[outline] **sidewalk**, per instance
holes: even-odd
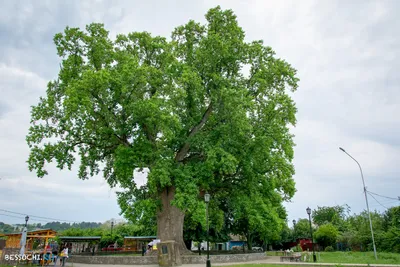
[[[234,265],[257,264],[271,264],[278,265],[305,266],[324,266],[329,267],[334,266],[369,267],[400,267],[400,264],[396,265],[392,264],[347,264],[323,263],[319,263],[299,262],[280,262],[280,257],[270,256],[267,259],[255,261],[243,262],[214,263],[212,263],[212,266],[230,266]],[[129,265],[112,265],[92,264],[70,263],[66,263],[66,266],[73,267],[126,267]],[[181,267],[205,267],[205,263],[203,264],[185,264]],[[136,267],[160,267],[157,265],[133,265]]]

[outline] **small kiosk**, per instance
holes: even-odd
[[[125,237],[124,238],[124,251],[133,251],[138,252],[142,251],[143,247],[147,248],[147,244],[158,238],[155,236],[127,236]]]
[[[67,247],[70,254],[80,254],[89,253],[93,254],[98,251],[101,238],[101,236],[61,236],[59,238],[63,246]]]

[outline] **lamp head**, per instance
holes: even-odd
[[[308,207],[306,210],[307,214],[310,215],[311,215],[311,209]]]
[[[210,194],[206,192],[204,196],[205,203],[209,203],[210,199]]]
[[[29,218],[28,214],[25,218],[26,224],[28,222]]]
[[[346,152],[343,148],[339,147],[340,150],[344,152]]]
[[[292,221],[293,225],[296,225],[296,220],[294,220]]]

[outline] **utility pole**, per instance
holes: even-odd
[[[339,149],[349,156],[351,158],[358,164],[361,174],[365,198],[367,209],[369,220],[370,228],[372,239],[373,244],[374,254],[376,260],[378,259],[377,254],[374,237],[372,222],[370,213],[368,201],[367,194],[367,190],[365,184],[362,170],[361,166],[358,161],[354,158],[342,148],[340,146]]]

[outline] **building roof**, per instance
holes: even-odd
[[[82,241],[80,242],[89,241],[99,241],[101,238],[101,236],[60,236],[59,238],[60,240],[71,241]]]
[[[125,236],[124,239],[155,239],[158,237],[156,236]]]
[[[34,235],[47,234],[47,232],[50,232],[52,234],[56,234],[57,232],[51,229],[37,229],[39,230],[29,231],[26,233],[29,235]],[[13,233],[5,234],[5,236],[19,235],[23,234],[20,232],[15,232]]]
[[[231,234],[230,237],[230,241],[244,241],[245,239],[244,237],[239,235],[235,235]]]

